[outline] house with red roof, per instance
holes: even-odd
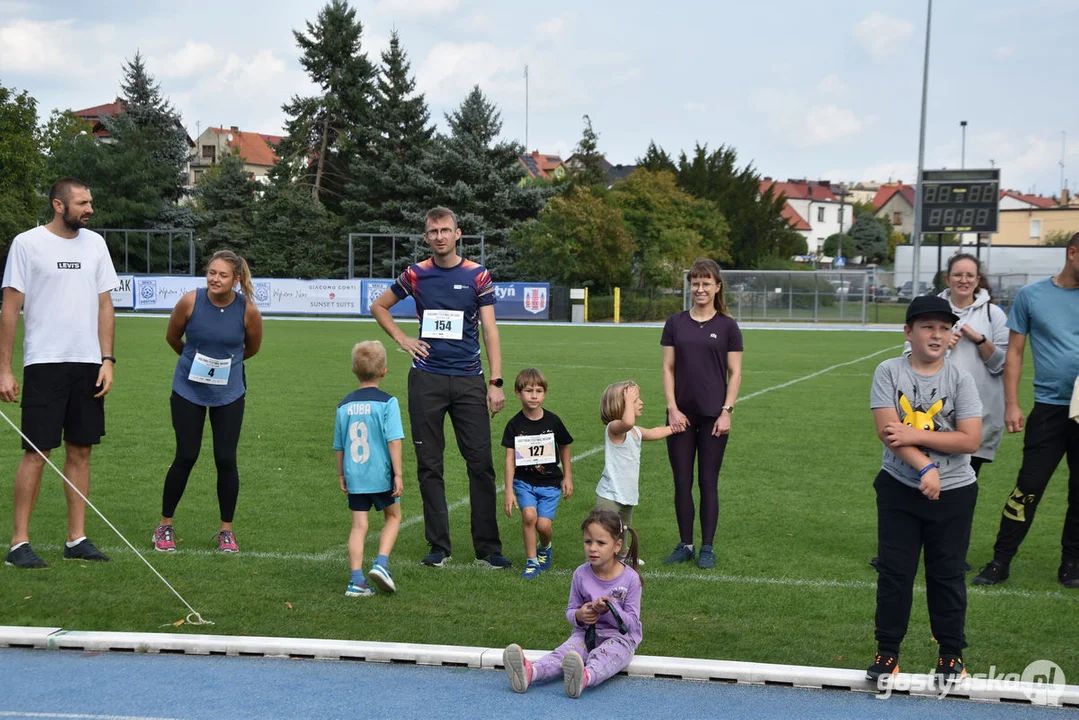
[[[210,127],[199,136],[195,153],[191,160],[191,185],[197,185],[202,174],[214,165],[226,155],[236,155],[243,159],[245,168],[256,181],[267,182],[269,172],[279,160],[275,150],[284,138],[279,136],[240,130],[236,125],[229,128]]]
[[[759,182],[761,195],[771,188],[775,197],[783,196],[786,201],[781,213],[791,227],[806,237],[809,254],[818,254],[822,252],[824,242],[829,236],[841,232],[849,232],[853,215],[849,203],[837,196],[829,180],[788,179],[784,182],[765,177]],[[848,257],[853,253],[843,252]]]
[[[1024,194],[1014,190],[1002,190],[1000,194],[999,210],[1006,210],[1040,208],[1052,208],[1058,206],[1058,202],[1053,198],[1030,194]]]
[[[116,98],[113,102],[79,110],[73,111],[72,114],[92,124],[91,134],[102,142],[111,142],[111,137],[102,120],[103,117],[114,117],[124,110],[124,103],[120,98]],[[194,148],[195,143],[185,131],[185,135],[189,148]],[[178,122],[178,127],[184,128]]]
[[[886,218],[892,225],[893,231],[908,234],[913,233],[916,191],[913,186],[900,183],[888,183],[880,186],[872,201],[875,211],[874,215],[878,218]]]
[[[566,176],[567,169],[560,156],[540,153],[536,150],[531,153],[519,156],[519,160],[530,177],[548,180],[560,179]]]

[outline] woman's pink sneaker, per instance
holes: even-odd
[[[239,549],[234,535],[231,531],[223,530],[218,533],[218,551],[225,553],[238,553]]]
[[[176,547],[174,539],[174,530],[172,525],[158,525],[154,531],[152,540],[156,551],[160,552],[171,553],[176,551]]]

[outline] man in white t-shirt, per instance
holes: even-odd
[[[85,498],[89,494],[91,449],[104,434],[104,398],[113,383],[114,311],[110,293],[119,283],[103,237],[85,229],[93,212],[91,194],[87,185],[73,178],[61,178],[50,189],[49,198],[54,214],[52,221],[16,236],[11,245],[3,278],[3,306],[0,315],[0,401],[18,401],[20,388],[12,370],[13,345],[20,311],[24,314],[22,423],[24,455],[17,470],[14,495],[14,531],[5,564],[23,568],[49,567],[29,546],[28,524],[40,488],[45,459],[51,450],[65,444],[64,474]],[[109,561],[85,536],[85,501],[65,483],[68,512],[68,535],[63,557],[71,560]]]

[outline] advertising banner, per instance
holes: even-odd
[[[256,278],[252,281],[256,305],[265,314],[370,316],[370,304],[392,286],[394,279],[308,280],[274,278],[269,280]],[[128,298],[133,297],[134,309],[171,311],[182,294],[207,285],[204,277],[177,276],[121,276],[121,287],[113,292],[115,307],[132,307],[131,299],[122,306],[121,295],[126,282]],[[495,283],[496,302],[495,311],[497,319],[547,320],[549,316],[549,283]],[[415,299],[408,297],[393,306],[392,316],[403,319],[416,319]]]
[[[117,287],[112,289],[111,295],[114,308],[121,309],[132,309],[134,306],[134,276],[130,275],[117,275],[120,283]]]
[[[206,276],[135,276],[134,281],[135,294],[133,307],[137,310],[160,310],[171,311],[181,297],[192,289],[206,287]]]

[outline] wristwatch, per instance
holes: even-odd
[[[721,407],[721,411],[725,411],[729,414],[727,415],[732,415],[733,413],[734,406],[732,405],[726,405]]]
[[[499,377],[489,379],[489,385],[498,388],[502,388],[504,384],[503,378]]]
[[[102,362],[107,361],[105,360],[110,361],[115,365],[117,361],[116,357],[109,355],[104,355],[101,359]]]
[[[982,338],[974,343],[977,347],[985,343],[988,339],[987,335],[983,334]]]

